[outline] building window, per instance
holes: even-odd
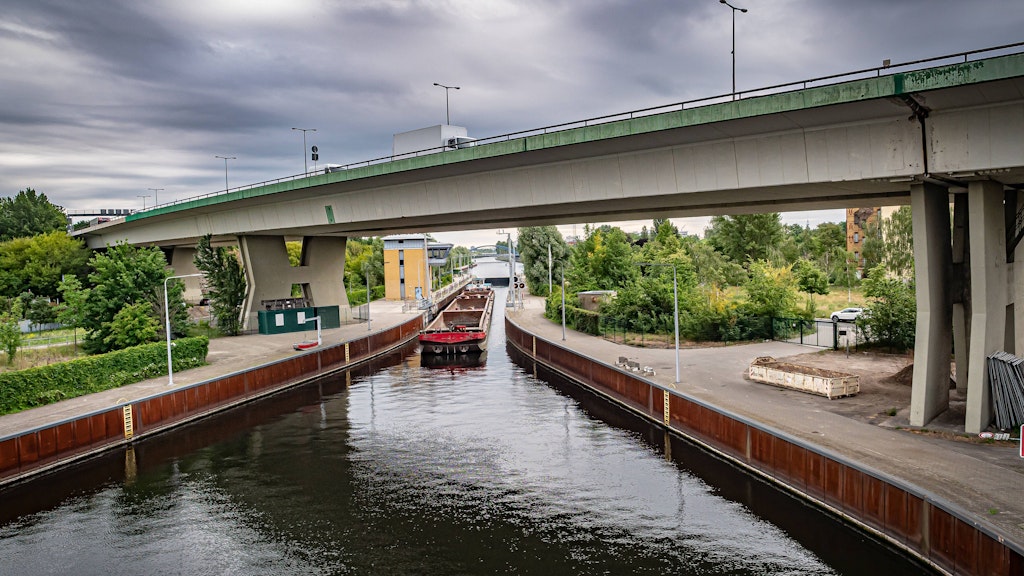
[[[860,238],[859,235],[859,231],[855,231],[854,234],[854,243],[859,243]]]

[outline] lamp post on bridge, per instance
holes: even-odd
[[[171,347],[171,329],[169,309],[168,286],[168,281],[172,279],[177,279],[191,277],[201,277],[205,274],[189,274],[185,275],[171,276],[164,279],[164,284],[165,333],[166,331],[168,380],[168,386],[173,386],[173,373]]]
[[[726,0],[719,0],[721,4],[728,6],[732,12],[732,52],[731,50],[732,58],[732,97],[734,101],[736,98],[735,65],[735,26],[736,12],[738,11],[744,13],[748,11],[747,9],[734,6]]]
[[[453,89],[458,90],[461,88],[458,86],[447,86],[436,82],[432,85],[444,88],[446,96],[446,125],[450,125],[449,102],[449,90]]]
[[[143,203],[143,210],[147,209],[146,208],[146,199],[150,197],[149,195],[137,195],[137,197],[141,198]]]
[[[318,130],[314,128],[298,128],[294,127],[290,130],[297,131],[301,131],[303,135],[303,147],[304,169],[304,174],[308,174],[308,164],[306,154],[306,132],[309,131],[315,132]]]
[[[235,157],[230,157],[215,155],[215,158],[224,159],[225,179],[225,192],[227,192],[229,188],[228,185],[228,166],[227,161],[231,159],[238,159]]]
[[[147,190],[155,192],[154,193],[154,206],[159,204],[158,196],[158,192],[161,191],[166,190],[162,188],[147,188]]]

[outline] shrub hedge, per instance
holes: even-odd
[[[83,357],[66,362],[12,372],[0,373],[0,414],[6,414],[59,401],[65,399],[119,387],[167,373],[166,344],[161,342],[141,345],[98,355]],[[175,339],[172,354],[174,371],[205,365],[210,340],[204,336]]]

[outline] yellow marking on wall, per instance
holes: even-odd
[[[132,408],[130,404],[123,406],[124,433],[125,439],[130,440],[133,436],[133,419]]]
[[[349,343],[345,343],[344,350],[345,348],[345,360],[346,364],[350,362],[350,356]]]
[[[536,336],[533,336],[532,339],[532,344],[533,356],[536,357]]]
[[[129,485],[133,484],[137,478],[137,465],[136,456],[133,445],[129,445],[125,453],[125,483]]]
[[[670,425],[670,395],[667,390],[663,390],[664,408],[664,421],[665,425]]]

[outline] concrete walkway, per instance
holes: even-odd
[[[812,349],[791,343],[775,342],[680,350],[680,384],[675,384],[675,350],[630,347],[568,329],[562,342],[562,326],[543,318],[544,300],[528,296],[522,309],[505,313],[524,329],[546,339],[611,365],[622,355],[657,370],[649,379],[668,388],[787,433],[804,441],[824,448],[866,467],[900,479],[959,507],[979,521],[996,527],[1020,546],[1024,547],[1024,458],[1020,458],[1018,443],[1002,442],[993,444],[959,441],[904,429],[884,428],[831,412],[829,404],[844,402],[754,382],[744,377],[750,362],[758,356],[782,357],[806,353]]]
[[[315,339],[315,329],[305,332],[271,335],[260,334],[215,338],[210,341],[207,365],[173,373],[175,388],[219,377],[286,358],[297,354],[292,345],[308,338]],[[56,403],[0,417],[0,438],[47,425],[125,402],[142,398],[169,390],[167,374],[159,377],[114,389],[69,399]],[[370,333],[380,332],[401,324],[421,313],[417,310],[403,311],[403,303],[378,300],[371,304],[370,317],[372,330],[368,331],[366,321],[322,331],[322,339],[325,346],[360,338]]]

